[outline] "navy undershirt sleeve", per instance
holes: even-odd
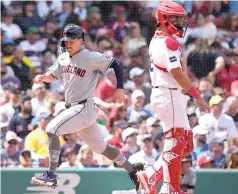
[[[124,82],[124,71],[122,62],[118,61],[120,60],[114,59],[110,67],[111,68],[113,68],[117,79],[117,88],[123,89],[124,87],[123,88]]]

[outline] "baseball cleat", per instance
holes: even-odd
[[[32,183],[38,185],[43,186],[47,186],[51,188],[54,188],[55,189],[57,185],[57,175],[52,173],[53,172],[45,171],[43,174],[36,177],[32,177]]]
[[[142,163],[136,163],[134,164],[133,165],[133,171],[129,173],[129,177],[133,182],[136,186],[136,190],[137,192],[140,188],[139,189],[140,183],[140,181],[139,183],[136,175],[137,172],[145,170],[144,169],[144,164]]]

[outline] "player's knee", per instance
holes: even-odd
[[[99,142],[101,143],[93,144],[89,145],[89,146],[92,150],[94,153],[98,154],[102,154],[105,150],[107,146],[107,143],[105,142]]]
[[[54,128],[53,128],[48,125],[46,128],[46,133],[49,134],[53,134],[59,136],[59,135]]]

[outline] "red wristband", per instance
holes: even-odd
[[[189,94],[196,99],[202,98],[201,97],[201,96],[197,89],[194,87],[193,87],[189,89],[188,94]]]

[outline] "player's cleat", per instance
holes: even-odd
[[[136,186],[136,191],[140,190],[139,189],[140,183],[138,181],[136,174],[137,172],[145,170],[144,169],[144,164],[142,163],[137,163],[133,164],[133,171],[129,173],[129,176],[130,178]]]
[[[35,177],[32,177],[32,183],[37,184],[35,185],[46,186],[53,188],[56,188],[57,184],[57,175],[52,173],[53,172],[45,171],[43,174]]]
[[[139,188],[142,189],[142,188],[144,189],[144,193],[147,194],[158,194],[157,187],[157,181],[158,183],[157,179],[158,179],[156,171],[152,168],[148,168],[147,170],[143,171],[137,172],[137,178],[140,184]]]

